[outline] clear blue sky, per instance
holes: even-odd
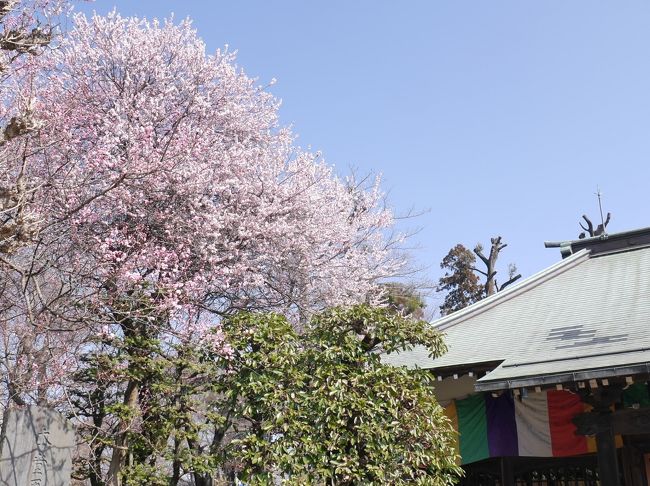
[[[595,223],[599,219],[595,191],[598,184],[604,195],[604,209],[613,213],[610,232],[650,226],[648,194],[650,171],[650,2],[633,0],[620,2],[590,0],[525,2],[496,0],[486,1],[290,0],[213,0],[97,0],[81,10],[105,13],[116,7],[123,15],[190,17],[211,51],[226,44],[239,51],[239,64],[262,83],[278,78],[271,91],[282,100],[281,121],[293,125],[301,144],[320,151],[343,174],[352,166],[362,172],[382,172],[391,205],[401,214],[412,208],[430,211],[410,224],[422,228],[415,238],[417,263],[430,267],[424,275],[437,280],[439,262],[453,244],[489,243],[490,235],[502,235],[509,244],[502,257],[503,274],[506,262],[515,262],[525,277],[560,259],[558,249],[544,249],[542,241],[576,238],[580,214],[587,213]]]

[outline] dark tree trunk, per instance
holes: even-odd
[[[496,293],[518,280],[522,276],[519,274],[513,275],[517,268],[513,266],[509,280],[499,286],[496,279],[496,265],[500,251],[504,249],[508,244],[502,242],[502,236],[491,238],[491,245],[489,255],[485,256],[481,245],[477,245],[474,250],[475,254],[479,257],[486,267],[485,271],[478,269],[474,269],[484,275],[486,279],[484,287],[484,296],[487,297]]]
[[[486,278],[485,287],[485,297],[492,295],[498,291],[495,278],[496,274],[496,264],[500,251],[508,245],[501,242],[503,237],[499,236],[495,238],[491,238],[491,245],[489,255],[486,257],[483,253],[481,246],[478,246],[473,250],[486,266],[486,272],[480,271]]]
[[[120,422],[120,431],[116,437],[108,472],[108,480],[107,484],[110,486],[121,486],[121,472],[126,456],[126,452],[128,449],[128,434],[129,424],[125,421]],[[138,392],[139,386],[135,381],[130,381],[126,389],[123,403],[130,408],[135,408],[137,405]]]

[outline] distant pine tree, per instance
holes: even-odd
[[[439,279],[437,290],[440,292],[447,292],[443,303],[440,307],[440,311],[443,316],[461,309],[483,298],[484,292],[484,288],[474,270],[476,259],[475,255],[462,244],[456,244],[449,252],[441,262],[440,267],[446,270],[444,276]]]
[[[484,256],[482,244],[477,244],[473,252],[461,244],[454,246],[444,258],[440,265],[441,268],[446,270],[445,275],[439,279],[437,290],[441,292],[446,292],[445,300],[440,307],[440,312],[444,316],[468,306],[503,289],[522,277],[517,272],[517,267],[513,264],[508,264],[508,280],[500,286],[496,279],[496,265],[499,254],[508,245],[502,242],[502,236],[491,238],[490,252],[488,256]],[[476,256],[478,256],[485,266],[485,270],[476,268]],[[478,274],[485,276],[485,281],[481,282]]]

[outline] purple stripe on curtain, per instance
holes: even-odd
[[[487,422],[488,442],[490,457],[507,456],[518,456],[518,441],[515,414],[514,401],[512,397],[509,393],[503,393],[496,398],[486,393],[485,398]]]

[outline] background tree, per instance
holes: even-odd
[[[441,263],[441,268],[445,270],[444,276],[439,279],[437,290],[446,293],[445,299],[440,307],[440,311],[443,316],[463,308],[503,289],[521,278],[514,264],[508,264],[508,279],[500,286],[496,278],[497,272],[496,267],[499,254],[508,245],[502,242],[502,237],[498,236],[491,239],[490,251],[487,257],[482,246],[479,242],[472,252],[460,243],[450,250]],[[476,267],[476,258],[476,254],[485,266],[484,270]],[[479,274],[484,277],[484,282],[480,281]]]
[[[516,273],[516,266],[510,263],[508,267],[509,273],[508,279],[500,287],[495,277],[497,274],[496,265],[500,252],[508,245],[502,242],[502,236],[491,238],[490,254],[486,257],[483,252],[483,248],[480,243],[476,245],[474,252],[480,259],[485,266],[485,270],[475,268],[476,271],[485,277],[484,290],[484,296],[490,296],[521,278],[521,275]]]
[[[478,276],[475,272],[475,267],[476,259],[474,253],[461,244],[456,244],[444,258],[440,265],[441,268],[445,270],[444,276],[439,279],[437,290],[440,292],[447,292],[443,303],[440,307],[440,311],[443,316],[461,309],[481,299],[484,294],[484,287],[480,283]]]

